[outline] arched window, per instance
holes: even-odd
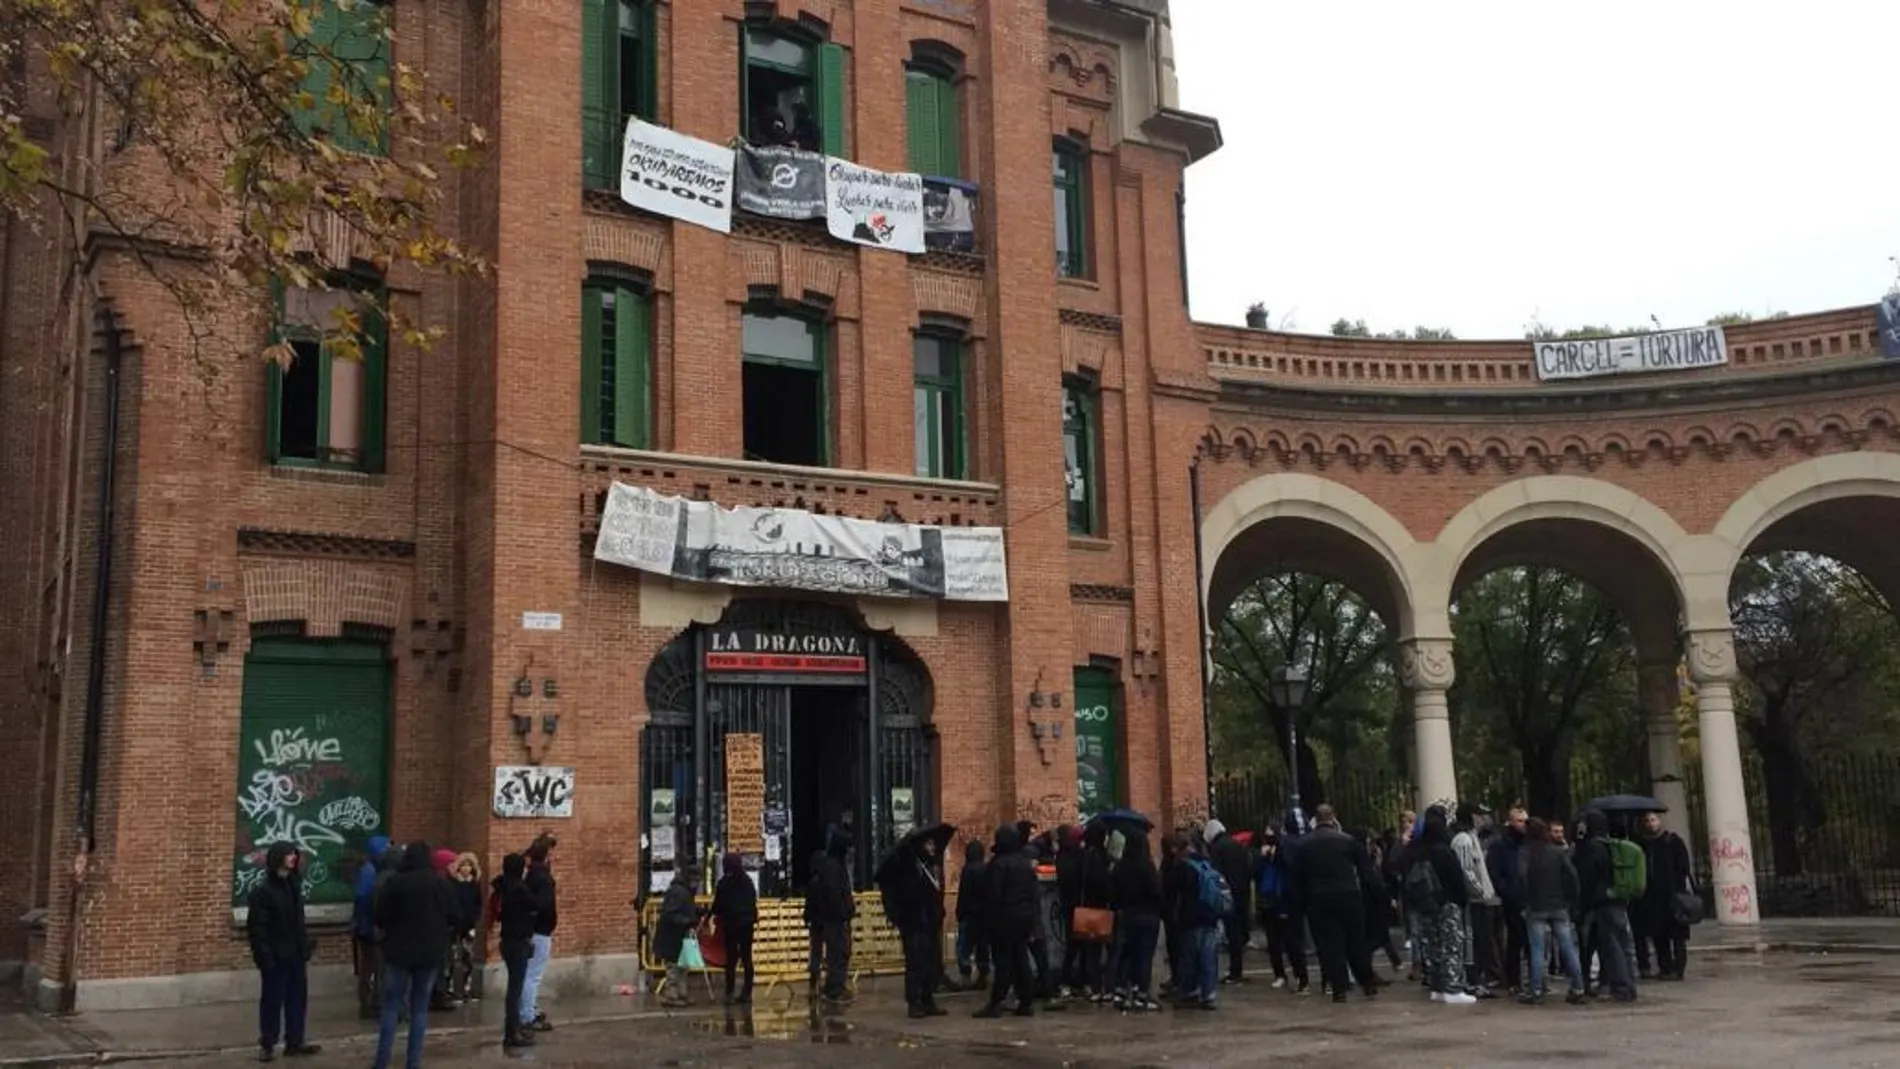
[[[387,323],[381,310],[387,295],[381,279],[370,275],[348,274],[333,277],[326,288],[279,287],[274,327],[275,341],[288,349],[288,362],[272,362],[267,369],[267,457],[271,463],[285,466],[328,467],[380,473],[384,466]]]
[[[965,342],[961,335],[946,328],[927,325],[913,336],[915,473],[920,476],[953,479],[967,479],[964,404]]]
[[[741,29],[742,57],[741,134],[752,143],[790,145],[835,156],[846,155],[843,47],[812,38],[800,31],[771,24],[749,23]]]
[[[814,316],[795,313],[781,305],[757,304],[747,308],[742,317],[744,455],[749,459],[795,465],[822,466],[829,464],[829,386],[824,324]]]
[[[1063,433],[1068,524],[1071,534],[1095,535],[1099,528],[1098,474],[1099,454],[1099,435],[1097,394],[1094,384],[1085,379],[1070,377],[1063,382]]]
[[[955,68],[934,51],[920,51],[906,67],[907,126],[910,169],[919,174],[960,178],[960,145],[962,129]]]
[[[1059,276],[1071,278],[1088,278],[1091,266],[1087,247],[1088,213],[1088,155],[1085,147],[1065,139],[1058,139],[1053,146],[1053,170],[1056,228],[1056,246]]]
[[[622,142],[627,119],[635,117],[651,120],[655,117],[657,92],[656,77],[657,33],[652,0],[583,0],[583,95],[583,167],[585,186],[591,189],[617,189]]]

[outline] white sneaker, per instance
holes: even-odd
[[[1437,991],[1432,991],[1430,994],[1430,1001],[1434,1003],[1441,1003],[1445,1001],[1445,994]]]
[[[1282,989],[1286,986],[1286,982],[1285,978],[1277,978],[1272,981],[1271,988],[1274,989]]]
[[[1462,993],[1456,994],[1447,994],[1443,996],[1442,1002],[1446,1004],[1459,1005],[1464,1005],[1475,1004],[1479,1001],[1474,996]]]

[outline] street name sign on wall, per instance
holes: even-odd
[[[1677,371],[1726,365],[1729,361],[1724,332],[1720,325],[1689,329],[1609,338],[1539,341],[1532,344],[1537,377],[1543,381],[1557,381],[1633,373]]]

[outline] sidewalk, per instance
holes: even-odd
[[[0,1003],[0,1068],[93,1065],[162,1057],[182,1057],[253,1049],[256,1028],[254,1003],[208,1004],[174,1009],[108,1012],[53,1018],[37,1015],[14,1003]],[[1900,954],[1900,920],[1848,918],[1766,921],[1756,931],[1744,932],[1707,922],[1697,927],[1690,944],[1693,953]],[[645,994],[617,995],[606,991],[549,1003],[551,1014],[562,1028],[583,1024],[668,1018]],[[353,999],[312,1002],[309,1040],[334,1047],[373,1043],[376,1023],[359,1019]],[[492,1032],[498,1041],[501,1029],[501,999],[491,998],[451,1012],[430,1015],[431,1035]],[[901,995],[901,977],[863,977],[859,1002],[876,1016],[882,1006],[895,1020]],[[759,992],[757,1011],[764,1016],[803,1009],[805,996],[802,983]],[[695,981],[693,995],[701,1007],[706,1004],[706,987]]]

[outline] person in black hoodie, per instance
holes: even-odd
[[[981,841],[973,840],[966,845],[964,862],[959,881],[956,915],[957,926],[956,945],[957,962],[963,986],[967,990],[987,990],[990,979],[991,947],[984,928],[986,871],[985,850]]]
[[[726,1002],[730,1005],[750,1005],[754,983],[753,938],[759,918],[757,888],[745,871],[741,854],[728,852],[722,861],[722,877],[717,883],[710,911],[716,922],[726,950],[724,973]],[[734,991],[736,972],[743,967],[744,984],[737,997]]]
[[[1234,837],[1218,819],[1209,819],[1203,830],[1207,845],[1208,860],[1226,881],[1233,896],[1233,909],[1223,921],[1229,964],[1227,975],[1221,982],[1225,984],[1245,984],[1244,959],[1251,936],[1251,891],[1254,873],[1252,852]]]
[[[814,856],[804,904],[804,918],[810,937],[809,975],[812,991],[819,992],[820,964],[824,967],[822,997],[836,1006],[846,1002],[846,980],[849,961],[849,927],[855,912],[855,904],[844,860],[852,846],[849,835],[841,829],[832,829],[825,848]]]
[[[1523,844],[1516,854],[1516,874],[1514,882],[1523,904],[1529,956],[1529,982],[1517,1000],[1531,1006],[1542,1002],[1546,994],[1547,955],[1554,937],[1560,962],[1569,981],[1568,1001],[1573,1004],[1584,1002],[1584,988],[1572,915],[1580,898],[1578,874],[1562,848],[1551,842],[1549,826],[1542,819],[1532,818],[1527,821]]]
[[[1004,824],[995,831],[993,857],[986,872],[990,891],[985,897],[988,908],[987,927],[992,940],[995,976],[988,1003],[974,1015],[980,1018],[1000,1018],[1003,1001],[1013,988],[1017,1001],[1015,1012],[1018,1016],[1033,1016],[1032,967],[1029,960],[1031,934],[1036,926],[1039,891],[1033,860],[1025,853],[1017,826]]]
[[[521,854],[509,854],[503,858],[502,873],[493,884],[500,953],[507,973],[503,1047],[510,1050],[533,1045],[532,1032],[522,1026],[521,1004],[527,964],[532,954],[534,927],[537,912],[535,897],[525,882],[526,860]]]
[[[1574,860],[1579,880],[1581,905],[1589,934],[1585,939],[1601,960],[1603,978],[1617,1002],[1634,1002],[1638,996],[1632,972],[1633,940],[1626,906],[1612,896],[1613,866],[1608,844],[1610,823],[1602,811],[1591,809],[1583,812],[1584,840],[1575,847]]]
[[[1458,1005],[1473,1004],[1478,1000],[1466,991],[1464,960],[1465,941],[1464,918],[1469,899],[1469,886],[1462,866],[1452,846],[1449,815],[1443,806],[1433,805],[1427,811],[1411,854],[1406,880],[1407,907],[1419,910],[1426,947],[1426,969],[1433,1002]],[[1429,891],[1424,884],[1428,880],[1433,885]]]
[[[1315,810],[1316,826],[1301,842],[1295,863],[1299,900],[1305,904],[1306,914],[1320,958],[1322,977],[1336,1002],[1346,1001],[1349,979],[1356,979],[1367,998],[1377,994],[1378,983],[1372,973],[1365,932],[1367,880],[1377,885],[1369,890],[1378,894],[1383,889],[1362,842],[1341,830],[1332,806],[1322,805]]]
[[[1066,939],[1061,982],[1076,996],[1102,1002],[1105,990],[1102,976],[1104,943],[1075,938],[1074,918],[1077,908],[1107,909],[1111,898],[1110,865],[1105,845],[1106,829],[1097,824],[1086,830],[1072,825],[1064,829],[1063,846],[1057,860],[1058,893]]]
[[[436,871],[428,843],[417,841],[407,847],[400,869],[390,878],[377,897],[374,910],[377,927],[383,931],[383,1008],[373,1069],[387,1069],[400,1013],[406,1002],[410,1019],[406,1061],[407,1069],[419,1069],[427,1028],[427,1020],[436,973],[441,967],[456,926],[459,911],[448,879]]]
[[[248,895],[246,930],[253,961],[260,974],[259,1027],[260,1061],[272,1062],[281,1030],[285,1056],[308,1056],[319,1052],[319,1046],[305,1042],[308,998],[307,963],[314,952],[314,943],[307,933],[302,887],[301,857],[295,846],[280,841],[267,848],[264,878]]]
[[[539,1031],[550,1031],[552,1027],[545,1014],[540,1011],[538,1001],[541,982],[551,957],[553,936],[558,924],[558,890],[551,866],[551,855],[557,841],[550,832],[536,837],[526,853],[528,869],[525,879],[537,902],[532,954],[527,967],[521,1009],[523,1026]]]
[[[662,989],[661,1004],[667,1007],[683,1007],[690,1003],[688,979],[682,958],[688,940],[696,940],[695,930],[701,917],[696,901],[698,882],[698,868],[690,866],[678,871],[663,896],[654,938],[654,954],[666,967],[665,982]]]
[[[1527,940],[1524,899],[1519,863],[1527,832],[1528,813],[1520,806],[1513,806],[1508,812],[1505,826],[1486,848],[1486,866],[1499,899],[1506,938],[1503,962],[1504,980],[1511,989],[1518,990],[1523,978],[1523,966]]]
[[[1111,872],[1112,900],[1116,913],[1118,954],[1111,981],[1116,1007],[1124,1011],[1152,1011],[1159,1007],[1151,996],[1153,962],[1167,900],[1161,875],[1152,859],[1147,833],[1136,830],[1126,832],[1122,853]]]
[[[1031,963],[1035,996],[1040,999],[1051,999],[1056,993],[1051,976],[1046,932],[1043,923],[1042,893],[1038,876],[1037,891],[1037,921],[1031,928],[1028,945],[1029,959]],[[1029,819],[1016,822],[1019,850],[1029,863],[1033,873],[1045,862],[1053,863],[1055,852],[1048,833],[1041,831],[1039,825]]]
[[[1631,906],[1632,922],[1635,928],[1635,948],[1641,975],[1650,976],[1650,946],[1655,945],[1656,978],[1679,981],[1683,979],[1689,926],[1677,913],[1677,895],[1694,893],[1693,876],[1688,848],[1680,836],[1663,828],[1659,813],[1647,813],[1642,816],[1637,841],[1644,849],[1648,867],[1644,896]]]
[[[907,838],[896,849],[896,855],[879,868],[887,917],[900,936],[904,957],[905,996],[909,1016],[914,1019],[945,1015],[934,999],[941,962],[940,945],[944,913],[942,884],[936,840],[927,836]]]

